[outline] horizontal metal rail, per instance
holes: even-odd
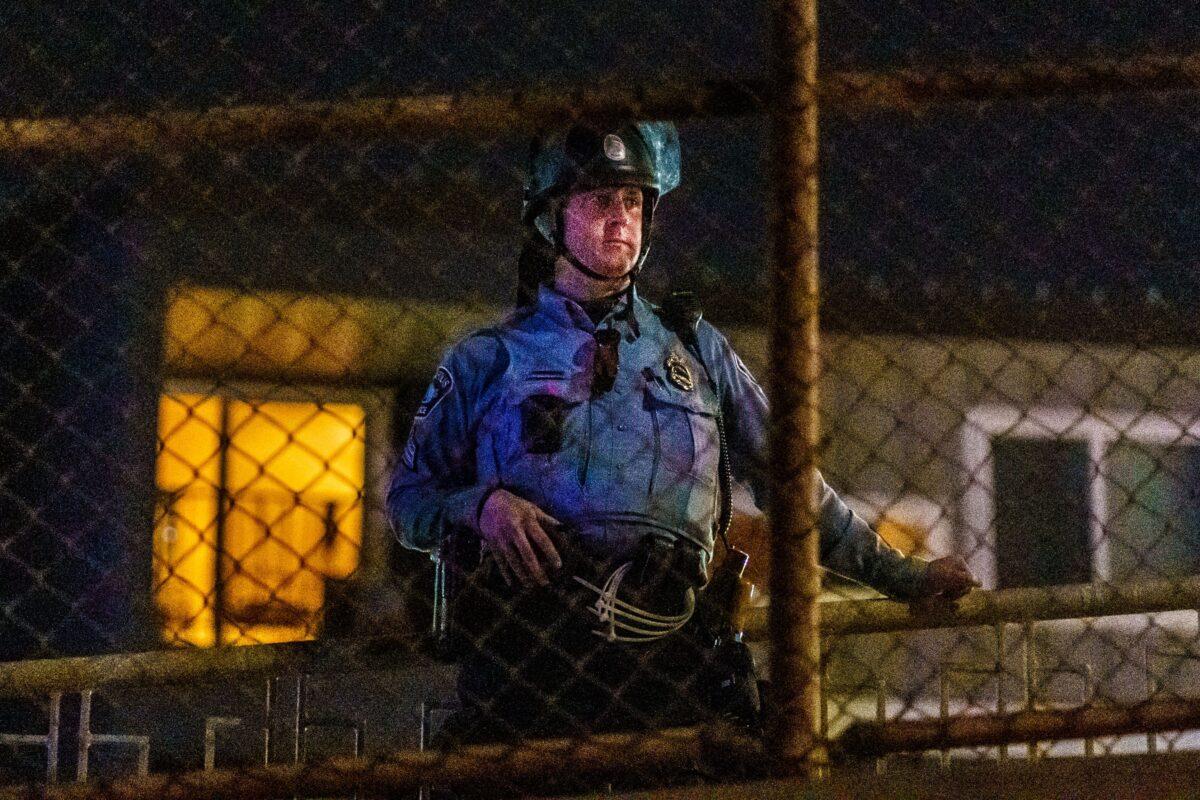
[[[533,740],[519,747],[496,745],[466,747],[449,753],[404,751],[369,759],[334,759],[322,762],[170,774],[160,773],[94,784],[0,788],[0,800],[127,800],[221,798],[253,800],[298,794],[332,796],[391,796],[429,784],[481,793],[491,789],[545,789],[548,778],[566,776],[593,783],[646,771],[685,770],[698,764],[727,768],[758,763],[765,757],[760,744],[727,728],[680,728],[648,734],[609,734],[585,740]],[[1051,762],[952,765],[931,782],[929,769],[895,764],[882,776],[835,770],[828,781],[775,781],[743,786],[727,795],[721,787],[706,785],[698,795],[675,789],[673,797],[827,797],[884,797],[1007,796],[1019,788],[1021,797],[1098,796],[1113,798],[1190,797],[1200,785],[1200,759],[1193,753],[1147,758],[1112,757],[1100,760],[1055,759]],[[960,717],[944,722],[869,724],[854,727],[838,741],[846,754],[869,757],[888,752],[1051,739],[1200,727],[1200,702],[1156,701],[1131,708],[1099,707],[1061,711],[1022,712],[998,717]],[[975,791],[951,791],[955,787],[974,787]]]
[[[974,592],[953,604],[930,604],[919,608],[887,599],[827,602],[820,605],[822,635],[839,635],[891,632],[1108,616],[1200,608],[1200,575],[1179,578],[1118,584],[1090,583]],[[753,608],[746,619],[746,637],[752,640],[766,640],[766,608]]]
[[[932,772],[927,764],[898,762],[890,764],[885,772],[876,775],[863,770],[858,764],[832,768],[828,778],[816,781],[800,779],[779,779],[721,784],[706,783],[651,793],[623,794],[618,797],[669,800],[798,800],[897,800],[944,800],[948,798],[1005,798],[1009,800],[1057,800],[1061,798],[1102,798],[1106,800],[1181,800],[1200,796],[1200,758],[1194,753],[1178,753],[1154,757],[1113,755],[1101,760],[1057,758],[1033,762],[997,761],[954,762],[947,768]]]
[[[583,116],[608,115],[682,120],[762,113],[772,93],[765,79],[708,81],[692,85],[603,88],[566,88],[555,91],[444,94],[276,105],[256,104],[193,110],[166,110],[137,114],[112,114],[0,120],[0,150],[91,153],[132,152],[162,154],[198,146],[246,146],[257,142],[408,135],[426,136],[431,131],[473,131],[477,133],[528,130]],[[913,111],[944,103],[1023,99],[1027,100],[1135,93],[1190,92],[1200,90],[1200,55],[1161,56],[984,66],[942,70],[875,72],[845,71],[825,74],[815,91],[823,113],[860,113],[874,110]]]
[[[760,761],[763,757],[759,743],[728,728],[676,728],[652,733],[602,735],[582,740],[557,739],[526,742],[519,747],[495,745],[465,747],[451,752],[402,751],[375,758],[342,758],[308,764],[294,764],[171,774],[155,774],[111,782],[51,787],[0,789],[0,800],[16,800],[34,796],[47,800],[189,800],[193,798],[228,798],[238,800],[292,796],[397,796],[426,785],[471,789],[472,794],[486,794],[487,790],[544,789],[549,778],[568,778],[593,783],[630,776],[638,771],[688,770],[705,764],[723,768]]]
[[[30,696],[55,692],[75,692],[121,684],[169,684],[214,682],[231,676],[339,673],[369,670],[435,668],[439,665],[416,650],[410,640],[392,638],[348,639],[205,649],[178,649],[122,654],[19,661],[0,663],[0,697]]]
[[[894,752],[920,751],[958,747],[972,747],[1173,731],[1200,728],[1200,700],[1172,698],[1152,700],[1133,706],[1115,706],[1098,703],[1070,709],[1047,709],[1027,710],[1001,715],[964,715],[943,719],[853,723],[838,740],[839,748],[850,755],[868,758]]]
[[[27,696],[57,692],[73,692],[119,684],[163,684],[208,681],[235,675],[315,674],[402,668],[438,668],[438,662],[421,654],[415,642],[401,638],[335,639],[310,642],[202,649],[152,651],[140,653],[34,660],[0,663],[0,697]],[[822,635],[847,635],[1108,616],[1200,608],[1200,575],[1181,578],[1124,584],[1084,584],[974,592],[956,603],[916,610],[906,604],[883,599],[827,602],[820,605]],[[766,607],[751,609],[746,622],[746,638],[754,642],[767,640]]]
[[[432,132],[469,131],[488,133],[529,130],[583,116],[602,115],[681,119],[742,115],[756,112],[763,107],[761,81],[738,83],[726,81],[685,87],[594,89],[564,89],[558,91],[419,95],[323,102],[299,102],[282,105],[240,105],[188,111],[168,110],[137,114],[113,114],[0,121],[0,151],[99,152],[128,151],[152,153],[192,148],[200,145],[243,146],[265,141],[278,141],[406,135],[427,136]]]
[[[1144,55],[1124,59],[1102,58],[1059,61],[1038,61],[1007,65],[981,65],[925,71],[909,69],[890,72],[835,72],[823,79],[819,91],[823,111],[861,112],[876,109],[914,111],[949,102],[987,102],[1018,99],[1024,100],[1069,99],[1133,93],[1193,92],[1200,89],[1200,54]]]
[[[230,675],[339,673],[374,669],[437,668],[439,663],[420,653],[412,639],[398,638],[339,639],[194,650],[165,650],[0,663],[0,697],[25,697],[54,692],[72,692],[119,684],[179,684],[190,681],[210,681]],[[1019,622],[1161,612],[1168,610],[1200,608],[1200,576],[1121,584],[1082,583],[1042,588],[975,591],[956,603],[919,609],[891,600],[845,600],[821,603],[821,634],[879,633]],[[767,640],[767,608],[752,608],[746,623],[746,639]]]

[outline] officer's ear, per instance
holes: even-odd
[[[557,197],[547,200],[545,206],[532,222],[537,230],[554,248],[562,247],[562,232],[564,228],[563,217],[563,209],[564,203],[562,198]]]
[[[549,210],[551,215],[553,230],[553,242],[560,248],[565,246],[565,209],[570,193],[555,198],[550,201]]]

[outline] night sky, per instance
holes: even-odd
[[[968,293],[1019,304],[1103,304],[1113,297],[1188,306],[1195,300],[1196,100],[1179,96],[940,108],[917,116],[888,113],[823,117],[822,263],[831,302],[829,324],[854,327],[864,295],[898,328],[964,324],[930,314]],[[583,4],[463,3],[358,4],[355,11],[311,11],[295,4],[203,3],[94,4],[66,12],[40,4],[8,4],[0,13],[0,113],[42,115],[365,97],[392,94],[611,82],[758,77],[765,68],[766,10],[762,4],[615,1]],[[518,137],[481,143],[432,134],[429,140],[305,148],[245,155],[233,178],[201,169],[190,174],[201,186],[261,174],[269,182],[289,182],[321,204],[343,206],[323,223],[332,229],[353,224],[355,197],[372,206],[402,192],[425,201],[426,225],[401,225],[402,254],[389,266],[358,271],[348,288],[379,294],[410,293],[506,300],[511,277],[497,265],[511,263],[520,237],[514,228],[524,143]],[[1188,52],[1200,29],[1200,9],[1092,2],[1051,9],[1034,3],[966,4],[930,2],[822,3],[822,69],[880,69]],[[753,118],[684,125],[684,187],[664,205],[647,280],[652,290],[690,284],[715,299],[711,317],[750,322],[762,320],[766,294],[764,119]],[[275,269],[239,280],[319,289],[347,278]],[[731,299],[724,289],[730,281],[750,288]],[[202,271],[221,282],[214,255]],[[429,281],[410,280],[416,264]]]
[[[164,103],[183,107],[239,102],[536,85],[549,83],[752,75],[765,69],[766,6],[725,0],[654,3],[613,0],[604,3],[476,2],[356,3],[323,4],[222,2],[118,2],[84,4],[8,3],[0,13],[5,71],[0,94],[6,113],[64,113],[86,109],[148,109]],[[1050,7],[1036,3],[948,3],[943,0],[820,3],[822,60],[825,70],[1009,62],[1025,59],[1189,52],[1200,29],[1200,10],[1183,4],[1116,4],[1095,0]]]

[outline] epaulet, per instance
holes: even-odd
[[[475,329],[467,333],[463,338],[465,340],[476,338],[499,338],[500,334],[498,326],[492,325]]]
[[[506,370],[509,362],[508,349],[505,344],[501,325],[492,325],[473,330],[464,336],[455,347],[463,355],[476,360],[479,365],[487,364],[484,384],[489,384]],[[491,340],[485,342],[479,340]]]
[[[501,326],[494,324],[469,330],[447,348],[446,354],[456,353],[461,357],[465,357],[469,359],[477,359],[489,356],[493,350],[506,351],[503,334]]]
[[[521,324],[529,319],[536,313],[537,309],[536,305],[529,305],[525,306],[519,306],[510,311],[499,321],[487,329],[491,331],[493,335],[501,336],[501,329],[506,327],[510,328]]]
[[[537,306],[517,306],[509,311],[502,317],[483,327],[474,330],[467,334],[463,339],[478,337],[489,337],[500,340],[505,336],[506,329],[510,329],[529,319],[537,310]]]
[[[491,340],[500,351],[508,352],[504,342],[504,333],[503,331],[504,323],[487,326],[475,329],[466,334],[460,341],[460,344],[466,344],[469,342],[476,342],[476,346],[487,346],[477,340],[484,339]]]

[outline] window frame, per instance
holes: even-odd
[[[388,572],[389,527],[384,509],[391,451],[394,396],[389,388],[381,386],[347,387],[311,381],[283,385],[262,380],[242,379],[226,381],[216,381],[193,378],[166,378],[158,388],[154,427],[155,444],[154,473],[151,478],[157,492],[158,404],[164,395],[195,394],[210,398],[248,402],[353,403],[363,408],[364,434],[363,514],[359,565],[351,580],[365,587],[376,587],[385,584]],[[161,637],[163,631],[153,591],[153,555],[149,554],[150,571],[147,575],[150,608],[152,612],[154,636]],[[152,540],[158,520],[152,520],[145,546],[152,551]]]
[[[1088,483],[1088,522],[1092,582],[1111,582],[1112,570],[1108,524],[1112,520],[1107,488],[1110,473],[1106,459],[1113,444],[1123,438],[1145,444],[1200,446],[1200,416],[1182,411],[1086,409],[1068,405],[1041,405],[1029,407],[989,403],[969,408],[960,431],[961,463],[965,482],[959,501],[959,542],[961,553],[986,590],[998,587],[997,538],[995,527],[995,474],[991,441],[996,437],[1055,440],[1068,439],[1086,443],[1089,458]]]

